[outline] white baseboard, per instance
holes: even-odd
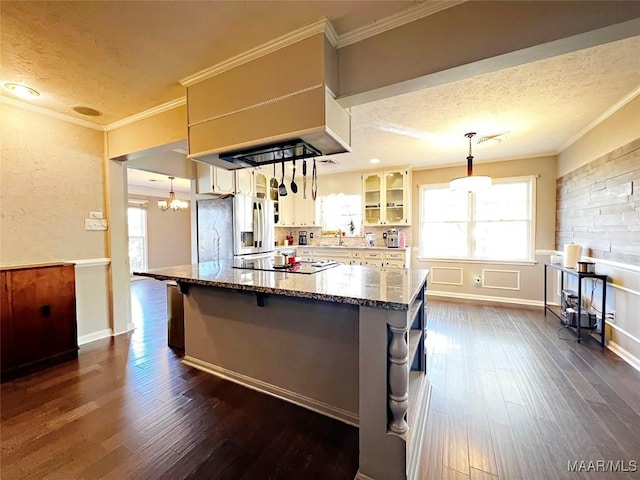
[[[504,303],[520,305],[535,306],[543,307],[543,301],[509,297],[503,297],[483,295],[469,294],[455,292],[451,292],[427,290],[426,293],[429,296],[453,298],[480,301]]]
[[[106,329],[78,337],[78,345],[82,345],[98,340],[112,336],[113,333],[111,329]]]
[[[640,359],[635,356],[614,342],[612,341],[608,341],[606,346],[609,349],[638,371],[640,371]]]
[[[364,474],[363,474],[358,470],[355,477],[354,476],[354,480],[376,480],[372,478]]]
[[[252,389],[281,399],[343,422],[357,427],[359,423],[359,418],[357,414],[319,401],[311,398],[253,378],[198,359],[185,354],[181,363],[217,376]]]

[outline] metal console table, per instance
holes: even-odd
[[[566,268],[559,264],[555,264],[545,263],[544,268],[544,313],[546,317],[547,311],[558,318],[563,324],[570,328],[575,330],[577,335],[577,341],[581,343],[582,337],[582,330],[594,331],[594,329],[585,327],[581,327],[582,319],[581,315],[582,305],[582,280],[586,278],[596,281],[601,279],[602,283],[601,325],[599,334],[601,347],[605,347],[605,339],[606,299],[606,286],[609,276],[592,273],[579,272],[574,269]],[[560,291],[564,290],[564,285],[565,275],[569,275],[577,277],[578,281],[577,294],[578,300],[577,302],[576,323],[575,327],[567,323],[565,319],[561,316],[548,305],[547,298],[547,272],[549,268],[556,270],[560,272]]]

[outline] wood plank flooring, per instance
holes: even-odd
[[[640,470],[634,472],[633,460],[640,469],[640,374],[610,351],[603,349],[593,340],[579,345],[572,333],[561,329],[556,318],[545,318],[540,309],[509,308],[437,301],[430,301],[428,306],[429,328],[427,343],[429,372],[433,390],[427,426],[426,480],[452,479],[461,480],[492,479],[510,480],[595,479],[640,479]],[[597,471],[588,463],[602,460],[615,462]],[[569,472],[569,463],[586,462],[583,471]]]
[[[136,331],[82,346],[77,360],[0,386],[0,475],[1,479],[353,479],[358,467],[358,429],[181,365],[180,355],[167,348],[165,284],[150,279],[132,283],[132,307]],[[464,480],[639,479],[640,472],[568,472],[568,461],[640,461],[640,374],[607,350],[603,350],[594,342],[578,345],[570,333],[563,331],[559,340],[557,320],[544,318],[540,310],[536,310],[429,301],[428,366],[433,387],[424,456],[424,480]]]

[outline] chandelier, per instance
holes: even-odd
[[[461,190],[469,192],[475,192],[491,186],[492,182],[491,177],[487,176],[477,176],[473,175],[473,159],[471,142],[472,142],[471,138],[477,134],[474,132],[464,134],[469,140],[469,154],[467,157],[467,177],[461,177],[451,180],[450,185],[450,190]]]
[[[176,177],[170,176],[171,186],[169,196],[169,200],[162,200],[158,201],[158,207],[163,211],[170,209],[174,211],[182,211],[188,209],[188,202],[177,199],[173,187],[173,181]]]

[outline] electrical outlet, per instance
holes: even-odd
[[[85,230],[102,231],[108,230],[107,229],[107,220],[101,219],[85,219]]]
[[[102,212],[93,211],[89,212],[89,218],[92,219],[103,219],[103,212]]]
[[[476,285],[482,285],[482,277],[481,275],[477,275],[474,277],[474,281]]]
[[[610,323],[616,323],[616,320],[615,311],[610,311],[606,313],[606,321]]]

